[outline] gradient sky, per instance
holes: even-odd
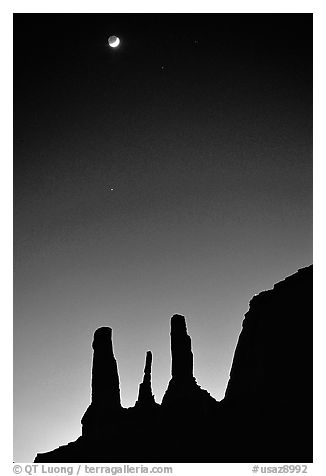
[[[175,15],[130,14],[14,14],[14,460],[31,462],[37,452],[45,452],[80,436],[80,420],[90,401],[91,346],[93,330],[102,325],[112,326],[114,349],[118,364],[123,406],[134,404],[142,377],[146,350],[153,350],[153,392],[160,403],[170,377],[169,320],[173,313],[185,314],[194,352],[194,370],[198,383],[217,399],[222,399],[243,317],[252,296],[312,262],[312,14],[189,14]],[[122,44],[115,51],[106,44],[110,34],[119,35]]]

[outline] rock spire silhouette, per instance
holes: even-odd
[[[110,327],[101,327],[95,331],[92,344],[93,352],[92,372],[91,381],[91,403],[83,416],[81,421],[83,434],[88,433],[94,434],[101,432],[105,432],[105,426],[107,423],[107,419],[114,420],[121,410],[120,390],[118,369],[116,360],[113,353],[112,330]]]
[[[93,357],[91,402],[82,419],[82,435],[75,441],[46,453],[38,453],[34,462],[67,463],[82,462],[97,463],[118,462],[162,462],[244,462],[307,463],[312,461],[312,288],[313,268],[309,266],[275,284],[273,288],[254,296],[245,315],[235,351],[224,399],[218,402],[198,384],[194,376],[193,351],[184,316],[177,314],[171,318],[171,378],[160,405],[155,403],[151,383],[152,353],[147,351],[143,380],[139,387],[138,399],[134,407],[126,408],[121,407],[118,369],[113,351],[111,327],[102,327],[95,331],[93,342]]]
[[[180,379],[189,378],[193,378],[193,355],[191,345],[191,339],[187,332],[186,321],[184,316],[176,314],[171,317],[171,330],[170,334],[171,342],[171,349],[172,365],[171,370],[172,378]]]
[[[148,407],[156,405],[154,397],[152,393],[151,379],[152,359],[152,352],[147,350],[145,363],[144,374],[142,383],[140,383],[139,388],[138,398],[136,404],[137,407]]]
[[[117,364],[113,351],[112,334],[112,329],[109,327],[101,327],[95,331],[92,347],[93,347],[92,384],[92,404],[106,408],[113,409],[121,406],[119,379]]]

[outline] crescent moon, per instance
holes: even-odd
[[[115,36],[110,36],[108,40],[109,46],[113,48],[117,47],[120,43],[120,41],[119,37]]]

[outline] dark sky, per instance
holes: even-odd
[[[197,382],[219,399],[223,397],[241,322],[252,296],[312,261],[312,14],[14,14],[14,306],[15,460],[31,460],[37,451],[47,451],[79,436],[79,421],[89,401],[92,332],[100,325],[111,325],[121,381],[122,402],[127,407],[134,403],[142,376],[146,350],[153,350],[153,390],[160,403],[170,373],[169,318],[174,312],[185,314],[193,344]],[[119,35],[122,44],[113,51],[106,40],[112,34]]]

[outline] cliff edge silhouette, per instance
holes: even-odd
[[[255,295],[250,302],[249,309],[245,316],[235,352],[224,398],[218,402],[205,390],[199,386],[193,373],[193,354],[184,316],[175,314],[171,320],[171,378],[161,404],[156,404],[151,385],[152,352],[146,354],[143,380],[140,384],[138,398],[134,407],[126,408],[121,407],[119,376],[112,343],[112,328],[102,327],[95,331],[93,340],[92,393],[91,402],[82,418],[82,435],[75,441],[47,453],[37,453],[35,463],[48,462],[97,462],[101,463],[116,462],[182,462],[312,462],[312,299],[313,269],[311,265],[275,284],[273,288]]]

